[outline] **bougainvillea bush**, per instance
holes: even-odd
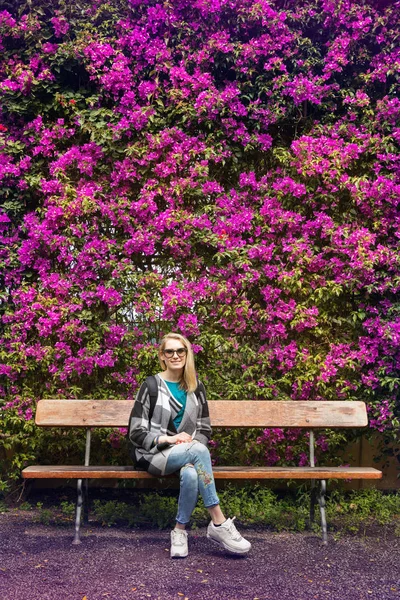
[[[184,0],[11,1],[1,3],[0,127],[1,323],[0,363],[4,456],[9,478],[16,476],[23,465],[37,458],[54,462],[58,455],[71,456],[82,444],[69,433],[37,432],[32,421],[39,397],[133,398],[139,382],[157,368],[154,349],[163,332],[180,331],[193,341],[199,373],[211,398],[367,400],[371,430],[396,437],[399,424],[396,415],[400,360],[399,265],[400,119],[399,70],[400,3],[357,0]],[[231,431],[224,451],[217,432],[212,444],[216,461],[237,449],[236,459],[270,464],[306,464],[307,458],[299,433],[272,429],[246,435]],[[350,436],[328,433],[318,438],[318,449],[336,456]],[[124,432],[103,433],[102,454],[114,458]]]

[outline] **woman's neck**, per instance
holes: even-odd
[[[168,368],[167,370],[161,373],[160,374],[161,378],[167,381],[175,383],[179,383],[181,380],[182,375],[182,371],[176,372],[178,371],[170,371]]]

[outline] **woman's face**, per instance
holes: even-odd
[[[165,343],[164,349],[161,354],[162,359],[165,360],[166,368],[172,371],[177,371],[183,369],[186,363],[187,349],[183,343],[180,339],[168,338]]]

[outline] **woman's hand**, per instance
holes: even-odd
[[[172,444],[176,444],[190,442],[193,440],[192,436],[185,432],[181,432],[173,436],[160,436],[158,443],[161,444],[165,443]]]
[[[193,437],[185,432],[180,432],[182,433],[178,433],[176,436],[172,436],[172,439],[176,440],[173,442],[172,443],[176,444],[190,442],[192,441]]]

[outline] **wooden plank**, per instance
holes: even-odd
[[[316,479],[382,479],[382,472],[374,468],[362,467],[223,467],[213,467],[214,475],[216,479]]]
[[[382,478],[382,472],[373,468],[359,467],[242,467],[219,466],[213,469],[215,479],[378,479]],[[94,466],[88,467],[67,465],[65,466],[31,466],[24,469],[21,475],[26,479],[32,478],[49,479],[76,479],[81,478],[104,479],[153,479],[153,476],[144,471],[138,471],[132,466]]]
[[[302,427],[308,428],[317,427],[365,427],[368,423],[365,403],[356,401],[247,401],[226,401],[209,401],[211,423],[215,427]],[[75,427],[126,427],[133,403],[127,400],[78,400],[72,399],[49,400],[45,399],[38,402],[36,417],[36,424],[40,426]]]
[[[337,401],[322,401],[316,402],[308,401],[215,401],[209,403],[212,426],[238,426],[265,427],[360,427],[367,426],[368,422],[365,403],[361,402]]]
[[[42,426],[75,427],[127,427],[130,413],[134,402],[126,400],[83,400],[67,399],[51,400],[43,399],[38,402],[35,421],[37,425]]]

